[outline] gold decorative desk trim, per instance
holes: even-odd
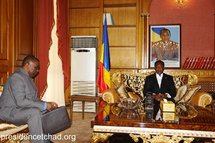
[[[139,134],[143,135],[146,134],[157,135],[161,134],[167,136],[179,136],[192,137],[209,138],[215,138],[215,132],[209,131],[201,131],[191,130],[173,129],[169,129],[153,128],[149,128],[131,127],[113,126],[106,126],[94,125],[93,130],[94,132],[111,133],[116,133]]]
[[[129,134],[132,139],[136,142],[140,141],[139,140],[140,137],[142,139],[144,143],[178,143],[182,140],[186,143],[190,143],[195,139],[191,137],[186,137],[174,136],[176,135],[169,137],[171,136],[165,136],[162,134],[156,135],[152,135],[148,134],[142,135]]]
[[[171,143],[175,142],[173,143],[178,143],[182,140],[186,142],[184,143],[191,143],[194,139],[195,138],[189,137],[181,137],[175,136],[169,137],[171,136],[165,136],[162,134],[156,135],[152,135],[148,134],[142,135],[129,134],[130,137],[136,142],[138,142],[140,137],[142,139],[144,143]],[[92,139],[92,143],[106,142],[107,141],[109,137],[113,135],[112,133],[93,133]]]
[[[113,135],[112,133],[93,133],[92,138],[92,143],[105,142],[109,137]]]

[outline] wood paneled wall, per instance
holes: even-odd
[[[102,38],[103,22],[103,13],[111,13],[113,18],[114,25],[108,26],[109,41],[111,60],[111,70],[121,69],[134,70],[142,69],[145,65],[142,61],[144,45],[142,44],[144,40],[144,25],[143,27],[144,21],[144,17],[142,17],[142,13],[144,12],[144,8],[147,7],[148,8],[151,0],[145,0],[149,3],[144,2],[141,0],[81,0],[70,0],[70,24],[69,22],[70,28],[70,36],[85,35],[89,36],[90,35],[94,35],[98,37],[97,60],[98,62],[100,58],[100,50]],[[145,4],[145,7],[141,6]]]
[[[21,62],[26,55],[30,54],[34,54],[34,46],[33,42],[34,36],[34,30],[33,26],[34,26],[33,22],[34,18],[34,0],[28,1],[30,0],[0,0],[0,84],[4,84],[6,81],[8,77],[17,67],[21,66]]]
[[[100,27],[100,13],[99,0],[93,0],[95,1],[87,0],[70,0],[69,21],[70,32],[70,36],[79,35],[95,35],[98,37],[99,37]]]
[[[13,70],[13,55],[14,33],[13,22],[14,24],[14,15],[13,11],[14,9],[14,5],[13,0],[0,0],[0,40],[0,80],[0,84],[2,84],[6,81],[8,76]]]
[[[108,26],[109,42],[110,49],[111,67],[111,74],[118,71],[131,73],[135,73],[145,71],[150,71],[154,69],[148,69],[148,52],[149,22],[149,13],[150,7],[152,0],[70,0],[70,24],[70,36],[85,35],[96,35],[98,38],[97,61],[99,61],[100,57],[100,50],[102,38],[103,22],[103,12],[111,13],[113,17],[114,25]],[[207,71],[201,71],[199,72],[194,72],[200,77],[201,81],[210,82],[210,78],[214,76],[214,72],[210,71],[210,76]],[[181,69],[168,69],[167,73],[170,71],[175,72]]]
[[[22,66],[21,65],[22,61],[24,57],[28,54],[33,54],[33,30],[34,10],[34,0],[15,0],[14,3],[14,11],[15,9],[14,16],[15,20],[14,27],[14,32],[15,30],[14,37],[15,38],[14,45],[14,63],[16,67]]]

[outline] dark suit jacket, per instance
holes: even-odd
[[[146,77],[144,88],[144,94],[145,96],[147,92],[150,92],[158,94],[159,93],[170,93],[168,94],[172,97],[166,99],[174,102],[174,98],[176,95],[176,90],[175,85],[173,79],[173,77],[164,73],[163,72],[163,77],[161,82],[161,86],[160,89],[156,78],[156,74],[153,74]],[[160,102],[159,102],[155,100],[154,101],[154,114],[156,117],[156,113],[158,112],[160,106]]]

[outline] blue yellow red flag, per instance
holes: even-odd
[[[101,52],[99,64],[99,69],[98,73],[97,84],[99,91],[99,93],[101,93],[105,90],[110,88],[110,53],[109,48],[108,31],[107,26],[106,15],[105,18],[103,28],[103,34],[102,41]],[[110,110],[110,105],[107,105],[105,101],[101,100],[99,104],[99,108],[103,109],[98,113],[98,121],[107,121],[109,116]]]
[[[97,84],[99,91],[99,93],[101,93],[105,90],[110,88],[110,55],[109,46],[108,33],[107,26],[106,15],[105,17],[103,29],[103,34],[102,41],[101,52],[99,64],[99,68],[98,75]]]

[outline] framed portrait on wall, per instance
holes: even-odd
[[[169,24],[167,25],[150,25],[149,32],[150,36],[149,47],[149,68],[153,68],[154,66],[155,61],[160,60],[164,61],[166,69],[167,68],[180,68],[181,64],[181,25],[179,24]]]

